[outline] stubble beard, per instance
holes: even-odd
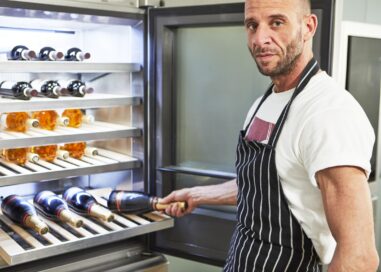
[[[266,52],[267,51],[260,48],[254,51],[254,50],[249,48],[251,54],[255,61],[257,66],[260,73],[266,76],[274,77],[287,75],[291,73],[295,67],[298,59],[301,55],[303,50],[302,35],[301,31],[299,31],[298,35],[287,45],[286,50],[286,54],[284,58],[280,59],[274,68],[270,70],[261,66],[256,59],[255,54],[261,53],[262,51]]]

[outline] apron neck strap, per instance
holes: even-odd
[[[308,83],[313,76],[318,72],[320,68],[318,63],[313,57],[304,69],[301,75],[301,79],[300,79],[290,100],[285,107],[282,112],[271,134],[268,144],[274,148],[275,148],[281,132],[288,115],[291,105],[296,97],[301,93]],[[259,108],[258,106],[257,109]]]

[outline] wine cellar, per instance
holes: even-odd
[[[0,194],[2,198],[15,193],[33,204],[33,196],[44,189],[60,194],[66,189],[75,186],[88,190],[101,206],[107,207],[107,198],[112,189],[133,190],[144,190],[144,129],[143,38],[143,10],[133,9],[133,14],[109,12],[110,16],[96,15],[99,11],[91,10],[90,15],[79,10],[66,13],[44,10],[45,5],[36,5],[35,9],[0,8],[0,16],[6,23],[0,29],[0,33],[7,33],[11,38],[2,47],[4,53],[20,43],[26,49],[23,60],[9,60],[10,53],[0,61],[0,82],[31,82],[32,87],[39,86],[48,80],[59,82],[73,79],[85,83],[91,91],[73,94],[57,92],[49,97],[33,94],[25,98],[9,97],[5,91],[1,91],[0,107],[2,115],[21,112],[27,112],[31,118],[37,118],[40,126],[26,128],[24,132],[13,131],[5,126],[4,120],[0,129],[0,149],[4,150],[0,159]],[[148,212],[136,214],[114,214],[115,219],[109,222],[91,217],[78,215],[84,223],[82,227],[74,227],[69,224],[46,218],[38,213],[49,228],[49,232],[41,235],[35,231],[14,222],[3,211],[0,215],[0,257],[0,269],[24,270],[23,265],[51,257],[52,266],[55,261],[54,257],[117,242],[135,237],[139,240],[144,240],[141,235],[173,227],[174,223],[173,219],[159,212]],[[21,163],[9,160],[7,151],[26,149],[35,152],[36,147],[54,146],[59,151],[71,143],[81,143],[97,151],[93,155],[85,154],[76,157],[72,155],[65,157],[54,156],[50,161],[42,159],[33,160],[27,159]],[[65,110],[78,110],[95,120],[74,127],[58,124],[46,129],[42,127],[44,121],[39,113],[53,112],[59,119]],[[63,52],[69,47],[82,48],[88,52],[78,59],[68,59],[62,52],[42,55],[43,50],[57,48]],[[141,250],[130,254],[138,257],[145,247],[140,245]],[[42,47],[39,60],[31,50],[37,51]],[[108,42],[98,40],[106,33]],[[18,33],[22,33],[26,40],[23,44]],[[119,37],[119,33],[124,33],[124,37]],[[1,83],[0,88],[4,88],[5,84]],[[118,50],[113,49],[118,44]]]

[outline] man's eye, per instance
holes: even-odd
[[[275,21],[271,24],[275,27],[278,27],[282,25],[284,23],[281,21]]]
[[[248,23],[246,27],[248,28],[246,29],[255,30],[257,26],[257,24],[253,23],[249,23],[249,25]]]

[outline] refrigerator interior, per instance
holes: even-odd
[[[36,5],[35,9],[0,7],[0,36],[7,37],[0,46],[0,81],[29,81],[35,79],[80,79],[95,91],[82,97],[60,97],[56,99],[34,97],[29,101],[0,98],[1,113],[25,111],[30,113],[42,110],[55,110],[59,115],[67,108],[79,108],[85,111],[86,115],[93,115],[95,120],[94,124],[84,124],[78,129],[59,127],[52,131],[45,131],[41,129],[32,129],[24,133],[9,132],[3,128],[0,129],[0,148],[3,149],[62,144],[80,141],[98,149],[99,156],[64,160],[56,159],[51,163],[43,161],[36,163],[27,162],[25,166],[15,165],[0,158],[0,197],[16,193],[30,200],[40,190],[51,190],[59,194],[65,189],[72,186],[78,186],[88,189],[100,189],[91,192],[102,205],[107,205],[107,196],[111,189],[144,190],[143,174],[144,158],[144,82],[144,15],[142,11],[129,14],[116,11],[101,12],[94,10],[85,10],[67,9],[63,12],[54,11],[50,6]],[[0,268],[22,271],[32,263],[42,271],[48,271],[60,263],[66,267],[77,251],[92,248],[95,255],[104,256],[113,252],[113,247],[104,245],[121,241],[124,247],[119,254],[125,263],[132,263],[130,257],[139,257],[145,249],[144,239],[141,235],[173,226],[173,219],[156,213],[147,214],[117,214],[115,221],[107,223],[91,218],[84,218],[85,226],[78,229],[72,228],[67,225],[47,220],[51,232],[44,236],[40,236],[11,222],[5,215],[0,214],[0,234],[2,241],[0,252],[3,259]],[[24,45],[37,53],[43,46],[50,46],[65,53],[68,48],[77,47],[91,54],[91,58],[83,62],[53,61],[8,61],[6,53],[16,45]],[[103,257],[97,260],[89,258],[88,265],[96,265]],[[77,271],[79,265],[72,265],[67,271]],[[144,259],[151,261],[158,257],[147,255]],[[153,265],[164,264],[165,260],[161,259]],[[86,261],[82,261],[79,267],[86,267]],[[137,269],[143,266],[128,264]],[[139,236],[134,242],[129,239]],[[138,251],[134,244],[138,241]]]

